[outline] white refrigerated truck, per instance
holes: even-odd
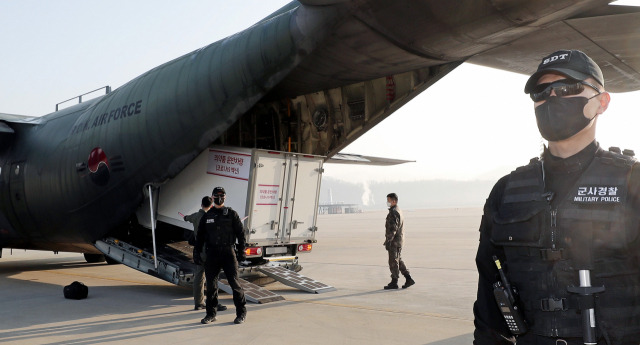
[[[225,205],[235,209],[245,221],[248,260],[254,263],[269,261],[296,264],[295,256],[301,252],[309,252],[315,242],[317,211],[324,157],[285,152],[231,147],[211,147],[199,156],[175,178],[159,188],[157,214],[157,220],[193,231],[192,225],[184,221],[180,215],[196,212],[203,196],[210,195],[214,187],[219,186],[225,188],[227,195]]]
[[[165,183],[148,188],[148,197],[137,212],[137,220],[140,225],[153,231],[153,252],[148,243],[145,250],[115,238],[108,238],[95,244],[108,258],[179,285],[190,285],[193,265],[189,254],[192,248],[184,243],[156,243],[155,229],[164,223],[193,232],[192,224],[183,220],[183,215],[198,211],[203,196],[211,195],[213,188],[219,186],[225,188],[226,194],[225,206],[233,208],[244,219],[247,261],[242,263],[239,270],[240,277],[268,276],[291,286],[312,292],[321,292],[333,290],[333,288],[295,273],[301,269],[297,255],[311,251],[316,240],[318,204],[324,157],[296,153],[221,146],[214,146],[204,151],[178,175]]]

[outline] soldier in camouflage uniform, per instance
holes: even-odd
[[[403,216],[401,210],[397,207],[398,197],[394,192],[387,195],[387,205],[389,208],[389,212],[386,218],[386,238],[384,244],[389,256],[389,268],[391,272],[391,282],[383,288],[385,289],[398,289],[398,280],[400,271],[404,275],[406,281],[402,288],[407,288],[415,284],[415,281],[411,278],[410,273],[401,257],[401,251],[403,244]]]

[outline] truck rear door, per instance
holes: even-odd
[[[278,243],[281,236],[281,219],[282,195],[286,178],[287,166],[284,154],[277,152],[270,153],[266,151],[261,151],[254,151],[251,194],[249,209],[250,210],[248,226],[250,230],[250,242],[267,242],[263,244],[273,244]]]
[[[253,168],[251,182],[251,198],[248,207],[250,214],[248,226],[250,230],[250,237],[249,242],[264,244],[297,243],[314,238],[323,161],[323,157],[273,151],[255,150],[253,154]]]
[[[283,211],[286,216],[283,226],[282,239],[283,242],[290,242],[299,243],[309,239],[314,239],[315,235],[318,204],[322,171],[323,158],[321,157],[295,154],[297,155],[288,155],[289,174],[288,179],[288,184],[286,189],[287,197]]]

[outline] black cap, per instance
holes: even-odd
[[[604,85],[604,80],[602,72],[598,65],[589,57],[581,51],[577,50],[559,50],[545,57],[539,65],[537,70],[528,80],[525,86],[524,93],[530,93],[536,85],[539,78],[544,74],[551,72],[556,72],[573,79],[583,81],[590,77],[596,80],[600,85]]]
[[[222,187],[215,187],[212,192],[212,195],[220,194],[221,193],[226,195],[225,189]]]

